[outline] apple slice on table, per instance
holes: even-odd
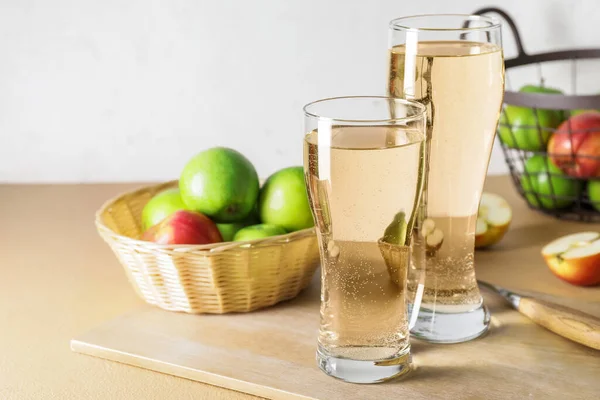
[[[500,241],[508,230],[512,217],[512,211],[510,206],[505,199],[498,195],[484,192],[481,198],[478,215],[476,223],[475,242],[475,248],[481,248],[486,247],[494,244]]]
[[[596,232],[583,232],[565,236],[555,240],[546,245],[542,250],[542,254],[547,264],[553,273],[560,278],[572,284],[585,286],[600,284],[600,233]]]

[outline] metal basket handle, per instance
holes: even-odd
[[[493,7],[485,7],[474,12],[475,15],[482,15],[488,13],[494,13],[499,15],[508,25],[513,34],[517,49],[518,55],[510,59],[505,59],[505,68],[509,68],[533,64],[541,65],[541,63],[552,61],[587,59],[600,59],[600,49],[587,49],[565,50],[534,54],[529,54],[524,50],[520,34],[513,19],[507,13],[500,9]],[[504,95],[504,102],[512,105],[540,109],[563,110],[586,109],[600,109],[600,94],[596,95],[562,95],[558,96],[553,94],[537,93],[525,93],[512,91],[507,89]]]
[[[509,26],[514,38],[516,44],[518,56],[514,59],[517,59],[528,56],[523,47],[521,37],[518,29],[513,19],[504,11],[500,9],[493,7],[487,7],[478,10],[473,13],[475,15],[481,15],[489,13],[493,13],[497,14],[502,17]]]

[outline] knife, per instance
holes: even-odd
[[[520,295],[499,286],[478,280],[479,284],[499,294],[503,297],[517,310],[539,325],[559,335],[578,343],[595,349],[600,350],[600,318],[584,313],[580,311],[531,296]]]

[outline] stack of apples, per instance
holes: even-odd
[[[180,176],[178,188],[169,189],[157,194],[144,207],[141,221],[144,232],[141,239],[161,244],[180,245],[210,244],[221,242],[254,240],[284,234],[314,226],[304,181],[303,167],[291,167],[280,170],[269,177],[260,188],[258,174],[251,162],[239,152],[229,148],[217,147],[202,152],[193,157],[185,166]]]
[[[587,191],[587,205],[600,212],[600,110],[573,110],[569,111],[534,109],[507,105],[500,120],[499,138],[507,147],[524,150],[527,157],[520,182],[528,202],[535,207],[547,209],[559,209],[569,207],[582,196],[583,190]],[[600,232],[583,232],[560,237],[542,248],[542,256],[553,273],[563,280],[576,285],[593,285],[600,284]],[[552,94],[562,94],[560,90],[530,85],[526,85],[519,91]]]
[[[570,111],[537,109],[507,105],[500,119],[499,138],[507,147],[527,151],[523,174],[520,181],[527,200],[534,207],[548,209],[559,209],[569,207],[580,198],[583,190],[587,190],[590,206],[600,212],[600,112],[596,110],[574,110]],[[563,94],[560,90],[537,86],[527,85],[520,89],[521,92],[553,94]]]

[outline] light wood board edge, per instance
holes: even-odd
[[[110,349],[90,344],[78,339],[72,339],[70,343],[71,350],[77,353],[88,355],[142,368],[157,372],[184,378],[252,395],[274,400],[319,400],[314,398],[272,388],[228,377],[156,360],[151,360],[137,355]]]

